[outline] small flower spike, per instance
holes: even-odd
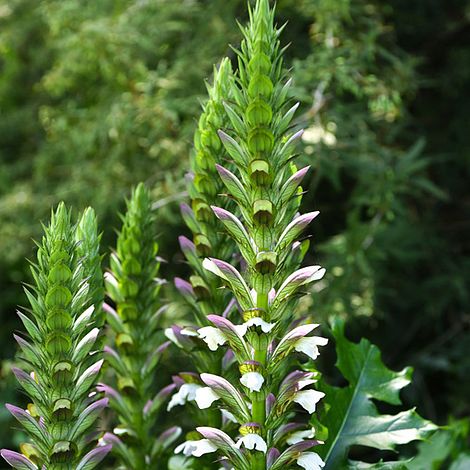
[[[136,470],[158,468],[160,455],[171,442],[166,439],[164,445],[155,444],[154,429],[159,412],[176,387],[173,383],[160,391],[155,391],[155,372],[161,358],[170,343],[161,341],[162,331],[160,325],[161,315],[164,310],[159,298],[159,293],[162,283],[158,278],[159,262],[157,257],[158,247],[154,239],[155,232],[151,198],[148,190],[143,184],[139,184],[132,193],[118,238],[116,251],[111,255],[110,269],[106,277],[107,292],[117,309],[107,306],[108,322],[113,334],[114,344],[113,348],[106,348],[106,359],[115,372],[115,389],[105,385],[100,388],[110,400],[110,405],[118,415],[119,423],[113,432],[122,438],[120,446],[114,446],[113,452],[125,468]],[[186,401],[191,392],[181,387],[177,395],[173,395],[168,405],[168,410]],[[173,440],[178,437],[179,431],[168,437]]]
[[[111,446],[97,447],[93,436],[96,430],[96,422],[103,409],[108,405],[108,399],[93,393],[103,362],[100,358],[98,338],[102,324],[101,305],[103,300],[102,275],[100,264],[99,239],[95,214],[90,208],[86,210],[77,225],[72,224],[70,211],[61,203],[52,215],[50,223],[44,230],[42,242],[38,244],[37,261],[31,267],[34,284],[25,290],[30,304],[29,314],[19,313],[28,335],[27,339],[15,334],[28,372],[18,369],[12,370],[24,391],[32,402],[26,410],[7,404],[7,408],[24,429],[31,441],[21,445],[22,454],[2,449],[1,455],[9,465],[17,469],[39,469],[58,470],[95,468],[110,450]]]

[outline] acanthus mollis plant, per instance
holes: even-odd
[[[224,358],[224,352],[212,347],[208,352],[202,339],[205,328],[210,328],[211,323],[207,317],[216,312],[224,312],[223,316],[229,316],[233,312],[235,305],[232,293],[220,289],[218,278],[202,267],[204,257],[213,256],[224,259],[231,258],[236,251],[235,243],[224,234],[211,207],[223,198],[224,186],[218,175],[215,164],[225,162],[225,151],[218,135],[218,130],[229,123],[224,107],[224,102],[230,95],[233,82],[232,68],[229,60],[224,58],[218,68],[214,70],[213,84],[207,86],[209,98],[203,107],[194,139],[194,148],[191,161],[192,172],[186,176],[191,204],[181,204],[181,211],[186,224],[191,231],[193,240],[183,236],[179,237],[181,249],[192,272],[188,281],[179,278],[175,278],[175,285],[191,308],[197,328],[173,326],[167,330],[167,336],[181,348],[191,355],[196,368],[200,373],[209,371],[215,374],[228,373],[231,361]],[[168,406],[169,411],[174,407],[195,399],[195,390],[203,385],[197,374],[180,373],[174,380],[179,389],[172,398]],[[197,417],[212,425],[219,425],[222,419],[219,412],[206,413]],[[224,198],[225,204],[234,205],[228,198]],[[199,328],[199,336],[195,329]]]
[[[175,451],[194,456],[217,452],[222,455],[222,464],[241,470],[276,470],[296,464],[308,470],[323,467],[324,463],[317,453],[309,450],[319,443],[313,439],[313,430],[296,412],[299,407],[311,415],[324,394],[311,387],[320,378],[318,373],[293,370],[294,352],[301,352],[315,361],[319,353],[318,347],[328,343],[325,338],[310,335],[319,324],[302,324],[295,314],[296,302],[303,287],[323,277],[325,270],[318,265],[296,269],[306,247],[297,239],[319,212],[298,215],[301,190],[299,186],[307,168],[297,170],[292,162],[295,143],[302,133],[291,133],[290,126],[297,105],[289,107],[288,91],[290,82],[285,80],[279,37],[281,30],[274,26],[274,11],[270,9],[268,0],[259,0],[250,15],[250,25],[243,29],[244,38],[239,55],[239,68],[237,82],[231,89],[232,99],[224,105],[230,122],[230,134],[218,131],[235,171],[220,165],[216,167],[226,191],[235,202],[242,221],[227,209],[213,206],[212,210],[230,237],[234,240],[243,259],[241,272],[228,262],[211,257],[204,259],[203,267],[220,278],[236,299],[239,314],[229,319],[220,313],[207,316],[212,325],[198,330],[211,350],[227,346],[239,368],[238,377],[233,381],[211,373],[203,373],[200,377],[205,386],[196,389],[195,398],[199,407],[205,409],[215,405],[226,410],[238,425],[237,435],[232,437],[216,427],[197,427],[202,439],[191,439],[180,445]]]
[[[12,369],[24,391],[31,401],[26,410],[7,404],[7,408],[20,423],[31,441],[20,446],[22,454],[4,449],[1,453],[2,457],[13,467],[19,469],[78,470],[93,469],[110,451],[110,445],[96,447],[97,434],[94,424],[109,400],[105,398],[98,399],[93,390],[103,361],[96,352],[99,329],[94,315],[95,303],[100,304],[102,299],[90,293],[89,280],[97,268],[96,259],[89,259],[78,246],[98,243],[96,221],[90,209],[81,219],[82,230],[78,230],[71,220],[71,212],[61,203],[52,215],[49,226],[45,227],[42,242],[38,244],[37,261],[31,267],[34,284],[25,288],[30,307],[25,313],[18,312],[29,337],[16,335],[26,370]]]
[[[110,258],[110,272],[106,273],[107,292],[116,308],[106,305],[108,323],[113,333],[114,348],[105,347],[105,357],[115,376],[115,388],[101,383],[98,388],[110,399],[110,406],[117,415],[119,422],[113,433],[105,433],[102,442],[113,444],[113,450],[123,468],[139,470],[159,468],[163,463],[162,453],[181,433],[180,427],[173,427],[157,437],[155,427],[160,409],[176,385],[172,384],[156,392],[156,368],[170,341],[165,341],[160,325],[161,317],[165,309],[160,300],[160,289],[163,281],[158,278],[160,260],[157,256],[158,246],[155,240],[155,230],[151,196],[148,189],[141,183],[135,188],[127,205],[127,209],[117,241],[117,248]]]

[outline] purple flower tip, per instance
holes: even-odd
[[[181,278],[175,276],[174,281],[175,287],[184,295],[188,295],[192,296],[194,295],[194,291],[190,283]]]
[[[310,169],[312,167],[309,165],[299,170],[295,173],[295,175],[299,180],[303,179],[303,178]]]
[[[103,435],[102,440],[103,442],[107,444],[116,445],[122,444],[121,440],[115,435],[109,432],[107,432]]]
[[[11,369],[13,373],[18,380],[30,379],[30,377],[26,372],[21,369],[15,367],[11,367],[13,368]]]
[[[191,214],[192,216],[193,212],[192,209],[190,207],[187,203],[181,203],[180,205],[180,209],[183,214]]]
[[[155,353],[157,354],[161,354],[170,346],[171,342],[172,341],[166,341],[156,349]]]
[[[229,139],[229,137],[224,131],[219,129],[217,132],[221,140],[225,141]]]
[[[218,164],[215,165],[217,170],[221,177],[222,176],[226,176],[231,175],[231,172],[222,166]]]
[[[218,315],[210,314],[211,315],[207,315],[207,319],[211,322],[218,328],[228,328],[234,331],[235,331],[235,327],[231,321],[225,318]]]
[[[174,383],[168,385],[159,391],[158,396],[163,397],[170,395],[175,389],[176,388],[176,384]]]
[[[110,306],[110,305],[105,302],[104,302],[102,306],[103,310],[107,313],[111,314],[114,316],[118,316],[118,315],[115,309]]]
[[[22,454],[6,449],[1,449],[0,454],[5,460],[8,464],[15,468],[20,468],[24,469],[27,468],[32,470],[36,470],[37,466],[34,464]]]
[[[113,445],[108,444],[106,445],[97,447],[86,454],[83,458],[79,464],[79,468],[87,468],[89,463],[91,468],[95,467],[98,463],[102,461],[111,450]]]
[[[216,216],[220,219],[223,220],[233,217],[231,213],[228,211],[222,208],[215,206],[211,206],[211,208]]]
[[[302,452],[307,450],[319,444],[320,443],[316,440],[305,440],[292,445],[289,449],[292,451],[298,452]]]
[[[113,388],[105,384],[101,383],[99,383],[96,388],[97,388],[98,392],[102,392],[106,395],[114,398],[115,399],[120,399],[121,397],[119,393]]]
[[[180,246],[180,247],[183,252],[186,251],[195,251],[195,246],[193,242],[186,237],[184,236],[179,236],[178,239]]]
[[[280,455],[280,451],[276,448],[273,447],[268,450],[267,457],[267,463],[269,469],[273,464],[279,457]]]

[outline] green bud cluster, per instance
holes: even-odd
[[[217,133],[220,128],[225,126],[228,122],[224,108],[224,101],[229,98],[231,85],[233,80],[231,65],[229,59],[223,59],[218,69],[214,68],[213,85],[206,84],[209,98],[204,105],[194,137],[194,151],[191,161],[193,178],[189,186],[189,193],[195,218],[199,224],[200,232],[194,234],[196,248],[201,256],[207,256],[221,244],[221,235],[214,229],[217,225],[216,219],[210,207],[222,192],[224,188],[222,183],[218,177],[215,165],[221,162],[224,151],[223,146]]]
[[[94,304],[100,304],[100,295],[98,287],[91,296],[89,281],[93,276],[97,286],[101,277],[99,270],[99,239],[96,228],[96,219],[92,209],[87,209],[80,222],[80,228],[72,224],[71,214],[61,203],[52,217],[37,251],[37,262],[31,266],[34,284],[25,290],[31,307],[27,315],[19,313],[29,336],[29,341],[16,337],[24,359],[31,374],[18,369],[14,372],[23,389],[32,401],[27,413],[17,407],[9,406],[10,412],[22,424],[33,442],[21,446],[24,455],[32,462],[49,470],[70,470],[79,468],[82,458],[86,461],[90,456],[83,456],[93,445],[93,440],[89,440],[90,429],[107,402],[106,398],[95,402],[89,395],[96,380],[102,363],[95,351],[99,323],[94,313]],[[79,246],[93,246],[92,257]],[[105,454],[85,468],[93,468]]]
[[[115,304],[116,310],[108,306],[108,323],[113,331],[115,349],[106,348],[106,357],[115,374],[116,391],[105,385],[102,390],[110,397],[110,404],[119,417],[119,424],[110,440],[113,445],[113,450],[127,469],[150,469],[157,468],[157,461],[163,448],[160,441],[156,440],[152,433],[160,407],[166,395],[155,393],[155,369],[168,343],[162,344],[162,334],[159,323],[163,309],[160,304],[159,293],[162,281],[157,278],[159,271],[158,246],[154,238],[155,231],[151,197],[148,189],[141,183],[136,187],[127,203],[127,211],[123,218],[123,224],[117,240],[117,248],[110,258],[110,271],[106,276],[106,286],[108,294]],[[109,436],[105,435],[105,443]]]
[[[89,294],[92,304],[95,308],[94,313],[95,324],[100,328],[104,327],[105,315],[102,306],[105,292],[104,287],[102,264],[103,257],[100,253],[101,234],[98,234],[96,214],[92,208],[86,208],[80,218],[76,230],[75,236],[77,243],[77,251],[78,255],[82,261],[86,275],[88,276]]]

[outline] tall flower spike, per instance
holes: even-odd
[[[293,411],[300,407],[311,414],[324,394],[310,389],[319,377],[295,371],[283,378],[292,369],[294,353],[303,352],[312,357],[318,357],[317,347],[325,344],[326,340],[305,338],[314,328],[306,326],[290,333],[295,324],[295,307],[301,289],[324,276],[324,268],[314,266],[298,269],[306,246],[299,250],[298,238],[306,227],[319,213],[315,212],[297,217],[302,191],[299,185],[307,169],[298,170],[292,162],[296,143],[303,132],[291,132],[290,127],[296,105],[289,107],[288,91],[290,82],[286,81],[279,38],[281,31],[274,25],[274,10],[270,8],[268,0],[258,0],[250,15],[249,25],[242,29],[244,39],[238,52],[238,76],[232,87],[231,98],[224,105],[231,124],[218,132],[232,166],[228,169],[218,164],[217,170],[229,196],[236,204],[235,210],[229,207],[211,207],[243,257],[242,271],[212,256],[204,261],[203,266],[219,277],[233,294],[241,311],[237,320],[232,315],[230,323],[216,315],[208,316],[220,333],[204,329],[204,338],[212,349],[230,347],[239,366],[239,377],[230,384],[225,380],[211,376],[211,380],[203,379],[214,395],[209,401],[228,411],[239,423],[239,435],[232,446],[206,433],[202,436],[238,468],[248,468],[252,470],[266,470],[268,463],[275,468],[300,461],[301,465],[312,459],[311,454],[301,454],[318,443],[311,440],[282,450],[284,441],[276,442],[273,437],[275,429],[287,425]],[[234,448],[244,448],[241,454],[234,453]],[[241,215],[240,220],[232,211]],[[274,447],[276,452],[267,452]]]
[[[211,334],[215,329],[207,316],[219,312],[225,316],[230,316],[235,309],[233,295],[227,290],[219,289],[219,279],[203,268],[203,257],[212,256],[224,259],[231,256],[236,250],[236,244],[221,231],[218,220],[210,207],[223,200],[231,206],[236,207],[228,199],[221,196],[225,186],[218,176],[215,164],[224,162],[225,151],[217,134],[219,127],[228,125],[228,119],[224,107],[224,100],[230,99],[230,91],[233,80],[231,64],[228,59],[224,59],[218,68],[214,69],[213,84],[207,87],[209,97],[203,108],[194,137],[194,150],[191,157],[192,174],[188,178],[188,186],[191,205],[183,204],[181,208],[183,217],[192,234],[193,241],[183,236],[179,238],[181,249],[192,270],[189,282],[176,278],[175,285],[191,308],[199,333],[194,329],[167,329],[167,336],[175,342],[177,346],[191,352],[197,371],[221,374],[224,370],[224,351],[217,351],[217,346],[225,341],[222,334],[216,338]],[[199,424],[218,426],[222,423],[222,414],[215,410],[197,418]],[[190,387],[194,389],[197,385],[193,383],[185,383],[182,393]],[[182,404],[180,389],[173,403]],[[205,349],[203,341],[209,342],[211,350]],[[194,380],[191,376],[183,375],[183,380]],[[187,401],[192,401],[190,394]]]
[[[67,470],[71,468],[95,468],[110,450],[110,446],[93,448],[96,443],[90,438],[95,422],[108,401],[106,398],[97,400],[90,394],[99,374],[102,363],[94,353],[97,347],[96,341],[99,331],[98,320],[93,314],[95,301],[100,300],[89,291],[89,266],[93,265],[95,256],[99,256],[99,240],[93,236],[96,227],[94,223],[85,230],[77,229],[72,225],[70,213],[62,203],[52,215],[49,226],[44,228],[44,235],[37,252],[37,262],[31,266],[34,283],[26,292],[30,305],[29,314],[18,313],[29,335],[28,341],[15,335],[28,368],[28,373],[17,368],[13,371],[21,386],[32,401],[27,411],[12,405],[7,405],[8,410],[21,424],[32,441],[21,446],[23,454],[2,450],[1,455],[13,468],[46,468],[50,470]],[[84,247],[94,247],[90,257],[86,250],[80,249],[76,241],[79,237]],[[96,271],[96,280],[101,275]]]
[[[158,247],[154,239],[154,220],[151,210],[152,201],[149,192],[143,184],[138,184],[127,204],[127,211],[123,219],[123,225],[117,241],[117,250],[111,256],[110,264],[111,268],[106,277],[107,293],[116,305],[116,311],[107,305],[108,322],[114,334],[115,349],[106,348],[106,359],[115,371],[116,390],[104,384],[99,388],[110,398],[110,405],[118,415],[119,424],[114,433],[119,437],[120,445],[114,445],[113,451],[127,469],[153,469],[159,466],[162,453],[178,435],[180,431],[177,427],[169,440],[167,436],[161,446],[155,442],[154,427],[160,409],[174,387],[166,387],[160,393],[155,392],[155,369],[169,342],[161,344],[159,322],[162,310],[159,298],[159,293],[162,282],[158,280],[159,264],[157,257]],[[105,443],[113,441],[112,435],[107,434],[103,439]]]

